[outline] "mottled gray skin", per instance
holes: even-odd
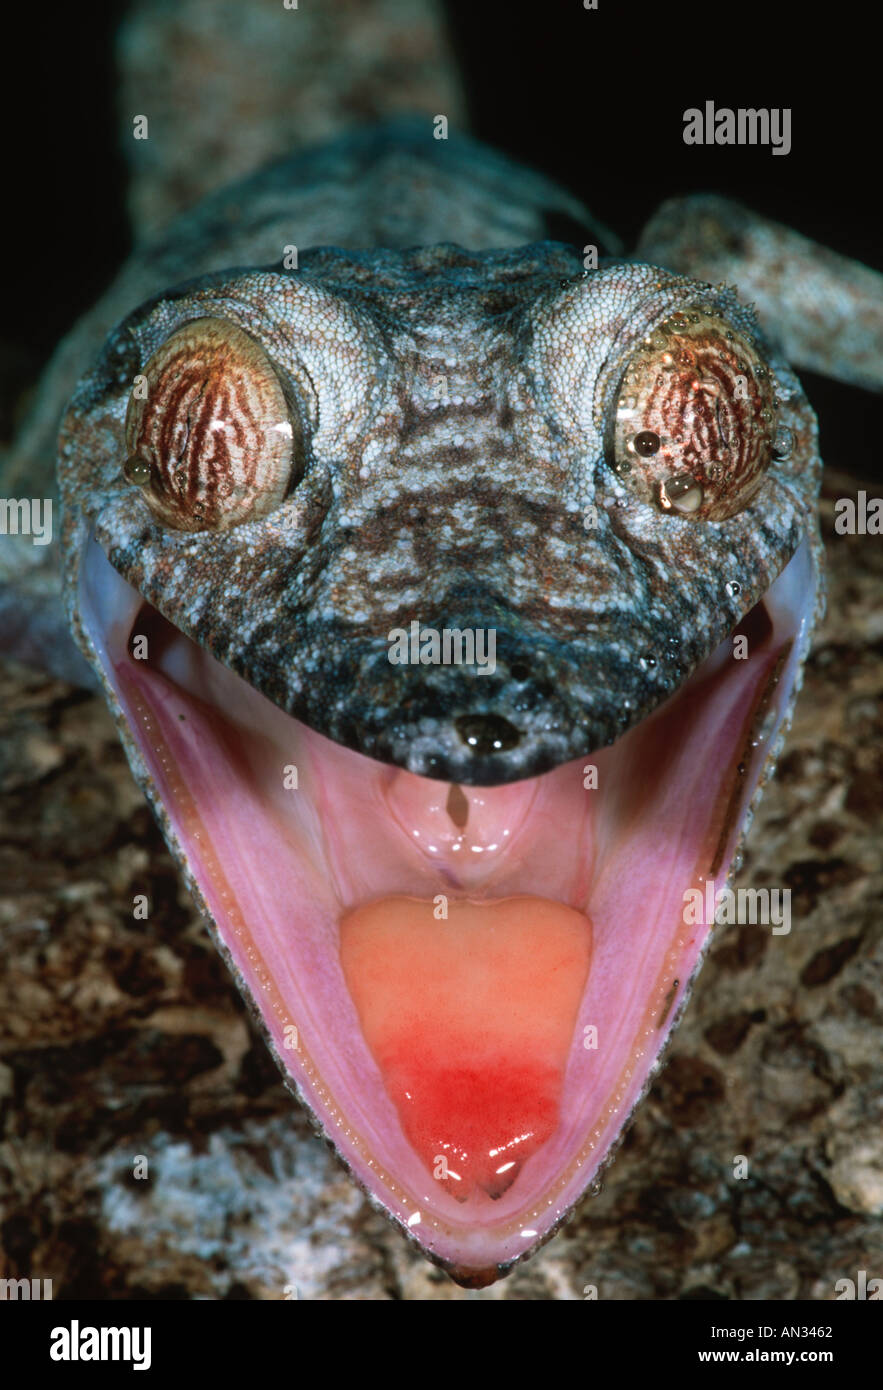
[[[398,127],[275,167],[188,220],[184,231],[195,259],[216,261],[219,234],[233,263],[250,264],[268,252],[267,228],[252,208],[270,201],[300,252],[298,269],[231,270],[189,283],[154,298],[124,321],[75,391],[61,435],[59,474],[66,510],[69,602],[76,622],[76,570],[82,536],[91,527],[116,568],[172,622],[281,707],[341,744],[425,775],[476,784],[507,782],[532,775],[611,742],[668,697],[768,588],[804,535],[817,536],[814,508],[820,473],[814,419],[797,381],[733,291],[628,262],[608,262],[586,275],[580,251],[547,240],[508,250],[475,251],[444,243],[411,250],[305,250],[299,215],[325,176],[339,202],[334,240],[358,243],[366,221],[360,158],[372,166],[370,207],[397,212],[383,231],[396,244],[425,241],[435,212],[445,235],[452,168],[474,207],[473,241],[493,241],[534,219],[539,182],[468,141],[435,142],[428,130]],[[277,511],[226,531],[177,532],[155,521],[138,489],[122,475],[124,421],[133,379],[174,329],[205,315],[224,318],[249,331],[269,353],[297,399],[307,439],[303,476]],[[774,377],[780,420],[796,441],[788,459],[774,460],[752,503],[725,522],[681,518],[639,498],[613,466],[608,443],[622,377],[644,338],[676,308],[719,312],[766,357]],[[388,633],[415,620],[434,628],[493,629],[498,669],[483,677],[457,666],[390,665]],[[230,227],[230,206],[252,210]]]

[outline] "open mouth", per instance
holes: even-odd
[[[550,1236],[599,1172],[647,1086],[702,956],[713,922],[697,924],[685,910],[685,894],[713,880],[723,887],[753,796],[789,709],[814,605],[815,575],[806,541],[739,627],[748,656],[737,660],[731,635],[666,703],[612,745],[535,778],[487,789],[426,779],[344,749],[287,715],[170,625],[110,565],[98,543],[89,540],[81,565],[80,608],[85,632],[128,725],[133,766],[289,1081],[368,1194],[462,1284],[485,1285]],[[147,638],[147,659],[139,659],[138,636]]]

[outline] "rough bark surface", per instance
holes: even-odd
[[[489,1290],[466,1294],[415,1253],[357,1191],[286,1093],[194,911],[129,772],[100,698],[18,667],[0,671],[0,1030],[0,1277],[52,1278],[55,1298],[304,1299],[581,1299],[588,1284],[604,1299],[833,1299],[836,1280],[883,1270],[883,1104],[879,1079],[883,1020],[883,929],[880,919],[883,794],[883,618],[879,604],[883,557],[879,538],[833,534],[833,500],[856,493],[856,481],[838,474],[826,479],[823,518],[829,561],[829,612],[815,642],[792,732],[748,839],[740,886],[791,888],[793,929],[785,936],[759,926],[721,928],[663,1070],[596,1197],[588,1199],[544,1252]],[[150,900],[147,920],[133,917],[138,894]],[[747,1177],[733,1176],[739,1155],[748,1159]],[[148,1176],[134,1177],[141,1155]]]

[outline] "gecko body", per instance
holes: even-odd
[[[93,321],[123,315],[74,391],[60,430],[58,473],[64,508],[65,588],[70,624],[113,709],[133,771],[288,1082],[374,1201],[461,1284],[485,1285],[547,1240],[610,1158],[680,1016],[714,924],[686,921],[684,893],[728,874],[787,727],[823,591],[816,507],[820,473],[815,419],[794,373],[737,289],[704,278],[691,244],[669,259],[645,242],[640,261],[608,256],[586,273],[583,250],[545,237],[549,211],[580,219],[600,246],[616,244],[558,189],[468,141],[437,142],[420,126],[394,125],[285,162],[210,200],[125,273]],[[390,634],[415,622],[429,630],[495,634],[495,669],[482,675],[460,664],[390,661]],[[568,961],[562,993],[532,981],[530,963],[552,942]],[[426,1003],[397,1031],[410,992]],[[800,304],[790,319],[799,358]],[[279,262],[294,243],[297,267]]]

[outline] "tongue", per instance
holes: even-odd
[[[340,922],[340,950],[344,974],[370,1048],[410,1143],[437,1180],[462,1202],[474,1194],[499,1198],[516,1178],[525,1160],[545,1143],[557,1126],[563,1077],[591,962],[592,926],[583,914],[550,900],[525,896],[490,902],[437,898],[432,902],[391,895],[354,910]]]

